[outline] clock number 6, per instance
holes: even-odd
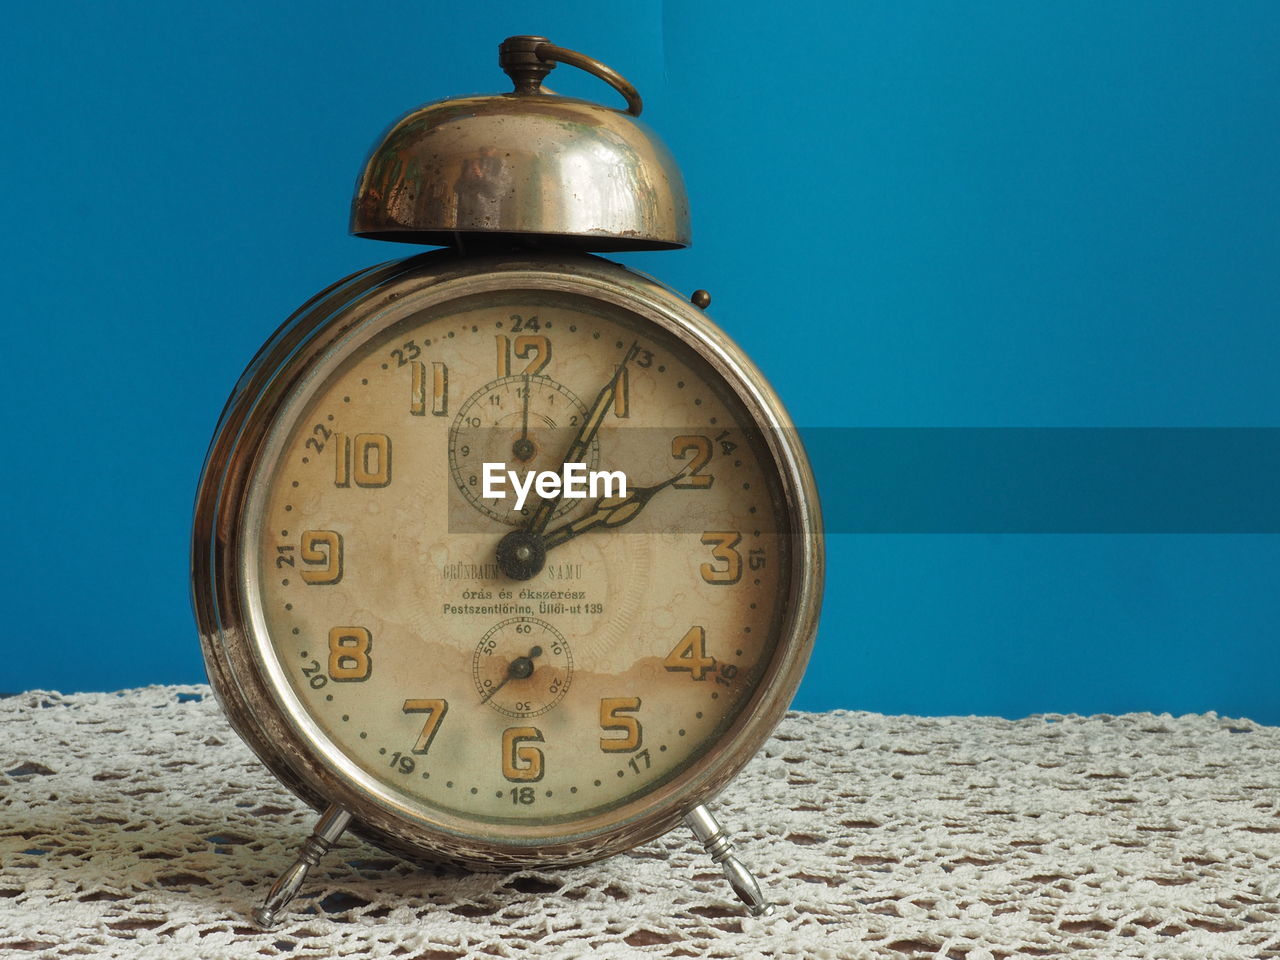
[[[513,727],[504,731],[502,737],[502,771],[505,778],[513,782],[535,782],[541,780],[544,774],[544,755],[541,749],[530,744],[544,742],[542,732],[534,727]]]

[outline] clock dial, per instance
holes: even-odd
[[[514,497],[484,497],[483,466],[485,462],[502,462],[519,471],[558,471],[567,445],[587,414],[586,408],[574,393],[548,376],[527,373],[502,377],[483,385],[463,403],[450,428],[448,439],[449,465],[455,483],[468,502],[487,517],[513,526],[524,524],[532,514],[537,498],[523,508],[516,507]],[[599,463],[599,443],[594,440],[589,446],[583,462],[593,470]],[[507,347],[510,337],[495,336],[499,354]],[[573,505],[565,501],[555,513],[562,516]],[[549,338],[543,337],[539,339],[549,356]]]
[[[532,617],[522,616],[505,620],[491,628],[476,647],[472,663],[473,680],[481,702],[511,718],[527,718],[541,715],[555,707],[568,691],[572,675],[573,662],[569,644],[556,629],[544,621]]]
[[[627,310],[577,293],[519,290],[461,297],[355,333],[287,398],[265,445],[249,495],[245,583],[260,609],[258,645],[329,746],[405,805],[479,823],[501,837],[504,825],[566,823],[618,809],[687,771],[741,715],[775,658],[790,596],[791,542],[779,473],[757,426],[720,373],[674,336]],[[576,442],[589,469],[624,473],[626,494],[541,499],[533,491],[521,510],[508,483],[505,498],[485,495],[483,465],[495,461],[516,472],[557,471]],[[514,576],[498,547],[513,530],[536,539],[540,563]]]

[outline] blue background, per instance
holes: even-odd
[[[353,177],[377,134],[405,109],[438,96],[506,90],[494,46],[506,34],[538,32],[618,66],[646,96],[646,115],[682,163],[695,209],[693,248],[621,258],[683,289],[710,288],[713,315],[756,358],[803,426],[1278,426],[1280,331],[1280,5],[1268,3],[625,3],[439,5],[411,4],[153,3],[20,6],[10,11],[0,49],[5,347],[3,650],[0,688],[106,689],[203,678],[187,597],[187,535],[193,488],[215,418],[241,369],[274,326],[313,292],[358,267],[410,252],[344,234]],[[837,535],[829,541],[829,589],[815,660],[796,705],[939,714],[1212,710],[1277,723],[1280,539],[1271,535]],[[556,90],[614,102],[610,91],[560,68]],[[828,501],[841,497],[841,471],[828,465],[818,479]]]

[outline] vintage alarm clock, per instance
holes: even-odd
[[[444,248],[360,271],[317,294],[275,332],[242,375],[220,419],[198,487],[192,545],[192,596],[210,681],[232,725],[271,771],[322,816],[295,864],[279,878],[256,917],[268,927],[344,829],[403,857],[486,869],[576,864],[613,855],[687,823],[755,914],[771,908],[706,806],[763,744],[795,694],[814,639],[824,569],[818,498],[803,450],[778,398],[742,351],[705,317],[706,291],[688,297],[592,253],[683,248],[691,241],[684,181],[663,143],[638,118],[642,99],[625,79],[592,58],[522,35],[500,44],[500,64],[516,84],[512,93],[435,101],[406,115],[376,145],[358,181],[350,229],[358,236]],[[595,73],[626,97],[626,112],[545,92],[539,84],[558,61]]]

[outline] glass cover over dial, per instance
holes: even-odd
[[[285,400],[259,458],[245,516],[244,586],[253,600],[258,649],[322,740],[401,805],[482,824],[499,837],[504,825],[565,824],[619,809],[679,775],[708,750],[750,702],[778,649],[791,585],[790,535],[779,473],[758,426],[720,373],[679,339],[625,307],[573,292],[513,290],[469,295],[354,329]],[[626,491],[598,489],[581,498],[530,495],[520,508],[510,480],[486,490],[486,463],[502,463],[502,471],[560,473],[567,452],[590,470],[625,474]]]

